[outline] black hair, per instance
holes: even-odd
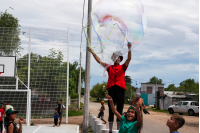
[[[58,100],[61,101],[62,101],[62,99]]]
[[[54,109],[57,111],[57,108]]]
[[[137,121],[137,113],[134,109],[135,113],[135,117],[133,122]],[[127,112],[124,112],[124,116],[127,120]],[[129,110],[129,109],[128,108],[128,110]]]
[[[140,117],[142,117],[142,121],[140,127],[137,129],[141,131],[141,130],[143,126],[143,115]],[[134,110],[135,112],[135,117],[133,122],[137,121],[137,113],[139,113]],[[127,115],[126,117],[127,112],[125,112],[123,113],[125,118],[127,119]],[[140,110],[142,110],[142,106],[140,106]],[[142,113],[141,112],[141,114],[142,114]]]
[[[7,103],[11,103],[11,101],[7,101]]]

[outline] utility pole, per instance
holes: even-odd
[[[81,60],[82,56],[81,47],[80,48],[80,67],[79,78],[78,91],[78,96],[79,94],[78,99],[78,108],[80,111],[80,104],[81,90]]]
[[[91,55],[87,49],[89,45],[90,43],[91,45],[91,28],[88,28],[87,31],[88,38],[85,39],[87,39],[86,52],[86,60],[85,77],[85,82],[84,99],[84,111],[83,118],[82,133],[87,133],[88,131],[89,114],[89,98],[90,82],[90,67]],[[91,27],[91,16],[92,4],[92,0],[88,0],[88,23],[87,27]]]
[[[156,94],[158,94],[157,91],[158,93],[157,86],[157,77],[156,80],[156,84],[155,88],[156,96],[156,103],[155,101],[156,105],[156,109],[158,107],[157,104],[158,95]]]

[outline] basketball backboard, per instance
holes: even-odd
[[[16,56],[0,56],[0,78],[3,77],[15,77],[16,62]]]

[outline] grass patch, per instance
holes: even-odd
[[[150,110],[156,112],[169,113],[167,110],[161,110],[158,108],[149,108],[146,110]]]
[[[100,103],[102,101],[99,101],[95,98],[94,97],[90,98],[91,103],[92,102],[96,102]],[[104,101],[104,103],[108,103],[108,101]]]
[[[90,97],[90,101],[95,102],[99,102],[96,98],[92,97],[91,99]]]
[[[83,110],[69,110],[68,112],[68,116],[79,116],[83,115]]]
[[[90,125],[88,128],[88,133],[94,133],[94,131],[92,131],[92,127]]]

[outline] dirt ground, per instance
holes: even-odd
[[[151,113],[149,114],[144,114],[144,122],[142,132],[144,133],[148,132],[149,133],[156,133],[154,132],[165,133],[170,131],[166,125],[167,120],[171,117],[171,115],[167,113],[165,113],[149,111]],[[184,133],[198,133],[199,131],[199,116],[190,116],[182,115],[185,119],[186,121],[183,127],[181,128],[180,128],[179,132]],[[101,106],[100,103],[90,102],[89,111],[93,113],[93,115],[97,116],[99,112],[98,110]],[[81,125],[83,121],[83,116],[71,116],[73,117],[69,117],[68,122],[69,120],[69,124],[74,124]],[[53,118],[49,118],[45,119],[35,119],[30,122],[37,123],[37,125],[42,124],[53,124]],[[109,106],[105,105],[105,109],[104,118],[107,122],[108,119],[108,107]],[[116,118],[115,116],[113,127],[113,131],[117,129]],[[125,105],[124,108],[124,112],[126,112],[129,106],[130,105]],[[63,117],[62,124],[65,124],[66,119],[67,118]],[[108,122],[106,125],[108,130]],[[18,124],[18,119],[17,122]],[[25,120],[24,121],[25,123]],[[149,130],[150,129],[152,130]]]

